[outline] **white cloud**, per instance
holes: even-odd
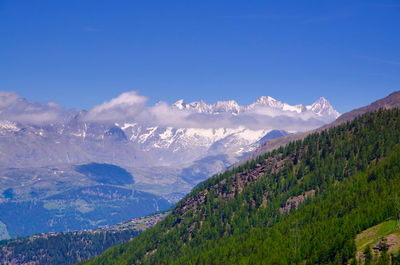
[[[312,112],[297,113],[296,111],[286,111],[263,106],[259,106],[241,113],[234,115],[230,113],[218,113],[220,114],[200,113],[192,110],[175,108],[169,105],[165,102],[160,102],[151,107],[145,106],[149,98],[139,95],[137,91],[132,91],[124,93],[117,97],[93,108],[87,114],[85,119],[89,121],[116,122],[136,122],[149,125],[182,128],[236,128],[242,126],[255,130],[262,129],[284,129],[290,131],[301,131],[308,130],[320,126],[325,123]]]
[[[117,97],[92,108],[85,114],[84,120],[94,122],[137,122],[145,125],[181,128],[236,128],[240,126],[255,130],[262,129],[284,129],[290,131],[303,131],[318,127],[324,123],[323,118],[309,111],[298,113],[295,111],[287,111],[276,109],[261,105],[242,111],[235,115],[228,112],[214,113],[200,113],[192,109],[185,109],[181,110],[164,102],[160,102],[153,106],[145,106],[149,98],[139,95],[137,91],[132,91],[121,94]],[[64,120],[69,113],[56,103],[50,102],[44,105],[21,98],[16,93],[10,92],[0,92],[0,119],[14,121],[31,124],[40,124],[53,123]]]
[[[96,121],[118,121],[135,120],[140,113],[146,109],[146,102],[149,100],[145,97],[140,95],[139,96],[137,91],[130,91],[122,94],[116,98],[102,104],[94,107],[87,113],[86,118],[87,120]]]
[[[57,122],[61,120],[66,115],[66,111],[59,105],[57,103],[51,102],[45,105],[40,104],[36,102],[30,101],[20,97],[17,93],[13,92],[0,92],[0,119],[30,124],[43,124]]]

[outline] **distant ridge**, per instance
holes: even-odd
[[[343,114],[340,116],[333,122],[329,124],[322,127],[323,128],[327,126],[331,127],[352,120],[357,117],[366,113],[375,111],[379,109],[387,109],[400,108],[400,91],[397,91],[392,93],[388,96],[382,99],[378,100],[374,102],[369,105],[359,108]]]
[[[271,140],[265,142],[258,147],[253,153],[230,167],[233,168],[244,163],[253,159],[267,152],[286,145],[290,142],[303,139],[310,134],[316,132],[320,132],[327,129],[337,126],[353,119],[366,113],[375,111],[381,109],[387,109],[400,108],[400,90],[392,93],[386,97],[378,100],[374,102],[369,105],[350,111],[341,115],[334,121],[319,128],[305,132],[286,136]]]
[[[225,113],[230,113],[235,115],[254,110],[261,107],[267,107],[275,110],[303,113],[307,112],[312,113],[320,117],[331,118],[335,119],[340,115],[324,97],[321,97],[312,104],[306,106],[302,104],[295,105],[291,105],[268,96],[261,96],[248,106],[241,106],[234,100],[218,101],[214,104],[209,104],[202,100],[197,102],[185,103],[184,99],[181,99],[172,104],[171,107],[180,110],[186,110],[198,113],[218,114]]]

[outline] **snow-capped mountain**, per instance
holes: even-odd
[[[316,114],[322,117],[325,117],[329,119],[335,118],[335,119],[339,117],[340,115],[325,98],[322,97],[320,98],[310,106],[307,106],[306,108]]]
[[[179,100],[172,104],[172,107],[181,110],[186,110],[199,113],[215,114],[228,113],[235,115],[241,113],[250,112],[257,108],[267,108],[287,112],[295,112],[299,114],[309,112],[325,119],[335,120],[340,115],[326,99],[322,97],[320,98],[311,105],[306,106],[302,104],[296,105],[291,105],[275,99],[269,96],[261,96],[253,103],[247,106],[240,106],[235,100],[222,101],[218,101],[214,104],[209,104],[203,101],[195,102],[186,104],[183,99]]]
[[[262,106],[280,110],[285,111],[293,111],[299,113],[301,113],[306,111],[309,109],[302,104],[297,105],[293,106],[275,99],[271,97],[267,96],[260,96],[254,103],[249,106],[248,106],[247,110]]]

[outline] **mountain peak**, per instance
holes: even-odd
[[[181,99],[172,104],[172,106],[177,108],[181,110],[184,109],[185,104],[184,99]]]
[[[320,116],[325,116],[334,117],[335,119],[341,115],[333,108],[333,107],[328,100],[323,97],[320,97],[319,99],[314,102],[311,106],[307,106],[307,110],[308,109]]]
[[[214,107],[214,111],[218,113],[221,112],[230,112],[233,114],[238,114],[241,110],[241,108],[238,103],[234,100],[228,100],[226,101],[217,101],[217,103],[212,107]]]
[[[267,103],[277,102],[281,102],[277,100],[276,99],[269,96],[261,96],[256,99],[256,101],[252,104],[261,104],[270,105]]]
[[[315,102],[320,102],[329,103],[327,99],[323,97],[321,97]]]

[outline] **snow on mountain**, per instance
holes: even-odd
[[[272,130],[284,130],[294,132],[319,126],[328,121],[334,120],[339,114],[326,99],[321,98],[308,107],[302,104],[293,106],[270,97],[261,96],[253,103],[247,106],[240,106],[235,100],[219,101],[214,104],[209,104],[202,100],[197,102],[186,103],[182,98],[169,106],[175,111],[192,113],[203,116],[197,116],[209,123],[202,125],[200,121],[196,127],[182,126],[149,125],[137,123],[124,123],[119,126],[124,132],[129,140],[137,145],[139,149],[150,154],[162,165],[183,164],[210,155],[228,154],[238,157],[255,149],[259,140]],[[277,112],[280,116],[276,118],[273,117],[265,120],[260,119],[252,121],[254,114],[263,116],[263,112],[254,112],[260,108]],[[253,129],[240,123],[248,124],[252,122],[261,123]],[[296,123],[309,124],[305,127],[296,126]],[[215,121],[212,128],[208,127],[210,120]],[[222,123],[226,120],[232,120],[241,122]],[[218,127],[218,120],[222,122]],[[294,126],[284,125],[288,123]]]
[[[294,111],[298,113],[301,113],[307,111],[306,107],[302,104],[297,105],[293,106],[270,97],[260,96],[255,102],[250,105],[249,105],[247,109],[253,109],[260,106],[271,107],[269,108],[278,109],[284,111]]]
[[[217,103],[213,104],[209,104],[202,100],[198,102],[194,102],[187,104],[185,103],[183,99],[181,99],[172,104],[172,108],[173,107],[180,110],[186,110],[195,112],[200,113],[210,114],[227,113],[238,114],[241,110],[241,106],[239,106],[237,102],[233,100],[223,101],[218,101]]]
[[[180,110],[185,110],[200,113],[212,114],[229,113],[235,115],[253,110],[258,107],[264,107],[285,112],[290,112],[303,113],[308,111],[320,117],[335,119],[340,115],[325,98],[321,97],[315,102],[312,105],[306,106],[302,104],[295,105],[291,105],[275,99],[269,96],[262,96],[257,98],[255,102],[247,106],[240,106],[235,100],[219,101],[214,104],[209,104],[204,101],[194,102],[186,104],[183,99],[177,101],[171,105],[171,107]]]
[[[322,97],[320,98],[310,106],[307,106],[306,108],[316,114],[320,116],[324,116],[330,118],[338,118],[340,115],[333,107],[325,98]]]
[[[0,131],[12,131],[14,132],[19,130],[19,128],[15,122],[7,121],[8,120],[4,120],[0,121]]]
[[[254,147],[247,147],[243,149],[244,146],[249,146],[256,142],[266,134],[270,130],[253,130],[242,127],[234,128],[183,128],[163,127],[159,126],[153,127],[147,127],[143,125],[133,124],[121,124],[120,127],[130,141],[138,146],[142,151],[147,153],[157,161],[158,165],[168,166],[173,165],[185,164],[203,157],[207,155],[212,155],[237,153],[240,149],[242,153],[252,151]],[[220,143],[229,138],[229,145],[228,142],[218,148],[212,145],[218,142]]]
[[[255,142],[265,135],[270,130],[251,130],[243,127],[235,128],[220,128],[216,129],[190,128],[178,128],[168,127],[164,128],[158,127],[153,127],[145,128],[147,127],[129,126],[124,125],[120,126],[132,141],[142,145],[144,151],[152,148],[165,149],[169,148],[173,146],[172,152],[183,151],[181,150],[193,146],[197,146],[207,148],[211,146],[215,142],[225,138],[225,137],[235,135],[233,136],[243,139],[248,144]],[[140,134],[139,138],[135,135]],[[130,137],[130,135],[134,135],[135,137]]]

